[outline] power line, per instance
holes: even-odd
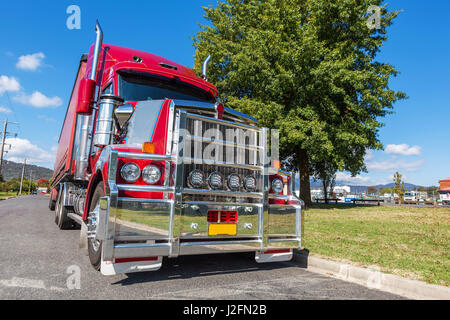
[[[7,119],[3,121],[3,128],[1,140],[0,151],[0,175],[1,175],[3,163],[3,159],[5,142],[7,136],[10,135],[17,137],[17,133],[8,132],[7,130],[8,124],[12,124],[19,125],[19,123],[15,122],[8,122],[8,119]]]

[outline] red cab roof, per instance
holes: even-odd
[[[115,69],[135,69],[178,77],[182,80],[188,82],[201,88],[206,91],[210,92],[215,97],[217,97],[217,90],[215,86],[199,77],[195,73],[192,69],[157,55],[146,52],[103,43],[98,68],[104,68],[103,77],[101,80],[103,82],[108,80],[108,75],[107,70],[112,67]],[[94,49],[94,45],[92,45],[89,52],[86,74],[90,74]],[[135,57],[140,58],[137,63]]]

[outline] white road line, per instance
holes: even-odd
[[[14,277],[12,279],[8,280],[0,280],[0,286],[7,287],[14,287],[25,288],[40,289],[56,291],[60,291],[59,292],[67,290],[67,289],[52,286],[48,288],[47,288],[43,280],[38,280],[22,278]]]

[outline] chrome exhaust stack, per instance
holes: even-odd
[[[211,55],[207,55],[209,56],[204,60],[202,70],[202,78],[206,81],[207,81],[208,65],[211,59]]]
[[[100,54],[103,41],[103,32],[99,23],[97,19],[96,23],[96,27],[95,29],[97,34],[95,46],[91,72],[90,77],[90,79],[95,81],[96,80],[97,70]]]
[[[76,164],[75,179],[80,180],[87,180],[88,178],[87,171],[89,155],[91,144],[91,137],[90,133],[92,129],[93,121],[92,115],[79,115],[79,121],[81,121],[81,133],[79,150],[79,154],[77,155]],[[103,40],[103,32],[99,23],[97,19],[95,30],[97,35],[94,49],[94,53],[92,63],[89,79],[96,81],[97,73],[97,69],[100,57]]]

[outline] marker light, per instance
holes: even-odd
[[[144,142],[142,146],[142,151],[143,153],[154,154],[155,150],[155,145],[153,143],[149,142]]]

